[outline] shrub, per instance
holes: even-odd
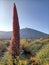
[[[36,58],[40,59],[39,60],[39,64],[41,65],[44,65],[44,63],[49,63],[49,44],[46,45],[37,53]]]

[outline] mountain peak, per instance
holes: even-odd
[[[23,38],[32,39],[43,38],[49,35],[42,32],[29,28],[26,27],[26,28],[21,29],[20,33],[20,37]]]

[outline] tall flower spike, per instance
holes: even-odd
[[[12,50],[13,56],[19,56],[20,52],[20,31],[19,24],[17,11],[15,3],[14,2],[13,14],[13,26],[12,24],[13,28],[12,35],[11,42],[10,46]]]

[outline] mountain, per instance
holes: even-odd
[[[43,38],[49,35],[47,34],[42,32],[29,28],[23,28],[25,29],[21,29],[20,32],[20,37],[23,38],[32,39]]]
[[[25,29],[21,29],[20,32],[20,38],[32,39],[43,38],[47,36],[49,36],[49,35],[39,31],[29,28],[23,28]],[[0,39],[11,39],[12,33],[11,31],[7,32],[3,31],[0,31]]]
[[[8,32],[4,31],[0,31],[0,37],[1,41],[3,39],[11,39],[12,33],[11,31]]]

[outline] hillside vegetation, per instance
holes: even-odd
[[[20,56],[15,58],[13,61],[13,59],[11,55],[10,48],[9,49],[10,45],[10,40],[0,40],[0,65],[14,65],[15,62],[15,65],[49,65],[49,37],[45,37],[47,38],[34,39],[36,40],[28,39],[21,39],[20,42],[20,46],[21,44],[20,49]],[[14,63],[12,62],[14,61]]]

